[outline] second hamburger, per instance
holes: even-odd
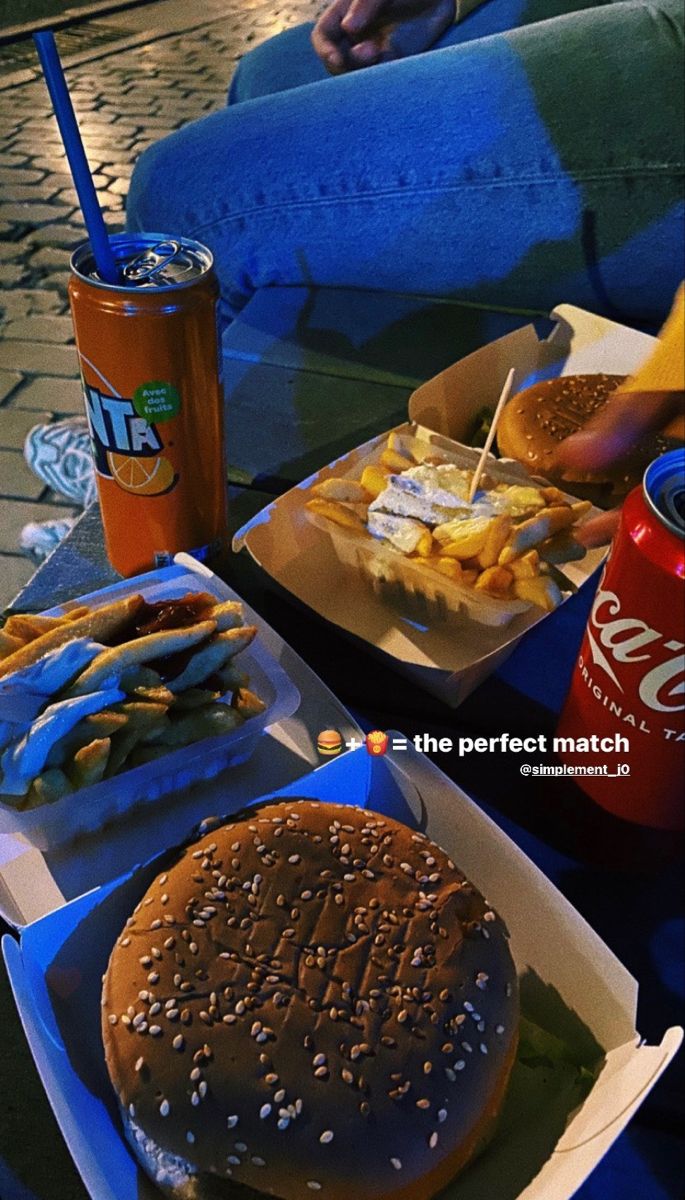
[[[682,423],[673,423],[661,433],[642,439],[640,445],[614,465],[594,471],[556,470],[554,464],[555,454],[561,442],[582,429],[593,416],[611,400],[611,395],[627,380],[625,375],[595,373],[563,376],[534,384],[515,395],[504,408],[497,429],[497,443],[501,455],[521,462],[530,472],[559,483],[572,483],[575,495],[608,507],[616,504],[640,481],[647,465],[658,456],[682,441]]]
[[[445,853],[421,834],[384,815],[347,805],[293,800],[253,808],[184,849],[170,867],[157,876],[117,939],[104,981],[102,1024],[107,1063],[129,1141],[144,1168],[165,1194],[178,1200],[228,1200],[236,1184],[287,1200],[300,1200],[315,1193],[328,1200],[430,1200],[469,1161],[492,1132],[516,1052],[519,1016],[516,972],[501,920]]]

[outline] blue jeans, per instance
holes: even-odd
[[[243,59],[232,82],[228,108],[192,123],[146,150],[135,167],[127,208],[129,228],[185,234],[206,243],[214,253],[226,310],[234,316],[260,286],[305,284],[416,293],[500,306],[548,308],[563,300],[627,320],[658,321],[665,315],[683,273],[683,116],[682,93],[683,14],[680,0],[490,0],[424,54],[330,78],[310,47],[310,25],[294,28],[258,47]]]

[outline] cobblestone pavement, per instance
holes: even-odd
[[[42,486],[23,461],[22,445],[30,426],[83,411],[66,291],[69,252],[84,236],[80,214],[44,83],[40,80],[0,90],[0,284],[3,288],[0,303],[0,612],[31,576],[36,564],[22,554],[18,539],[24,523],[72,514],[70,505]],[[122,51],[113,47],[107,56],[67,69],[67,78],[107,225],[113,232],[123,228],[125,198],[133,164],[147,145],[184,124],[224,105],[228,82],[237,61],[249,47],[287,27],[313,18],[323,5],[312,0],[298,0],[276,8],[269,0],[226,0],[220,19],[202,25],[201,6],[189,6],[188,24],[196,27],[168,37],[162,24],[147,43]],[[149,8],[151,27],[156,8],[166,10],[164,4]]]

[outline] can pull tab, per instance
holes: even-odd
[[[181,249],[179,241],[169,240],[161,242],[132,259],[123,269],[123,276],[127,280],[136,284],[151,279],[176,257]]]

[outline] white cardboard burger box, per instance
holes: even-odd
[[[556,619],[534,607],[501,628],[491,628],[468,621],[459,624],[418,616],[412,607],[387,603],[359,575],[341,565],[329,537],[307,519],[303,494],[317,481],[333,476],[358,475],[361,462],[386,439],[387,433],[367,442],[327,466],[272,502],[235,534],[233,549],[246,548],[260,567],[281,587],[327,622],[335,626],[412,681],[455,708],[512,653],[522,636],[541,621]],[[539,338],[532,324],[506,335],[462,359],[413,391],[408,407],[409,423],[396,428],[445,448],[447,438],[477,461],[479,452],[462,445],[477,414],[485,405],[494,409],[510,367],[516,368],[515,391],[548,377],[589,372],[630,374],[645,360],[656,339],[571,306],[559,304],[550,315],[556,324],[547,338]],[[605,549],[590,551],[582,561],[565,565],[563,572],[577,588],[588,580],[605,557]],[[529,478],[520,464],[498,464],[494,458],[488,468],[490,473],[512,481]]]
[[[575,1066],[532,1071],[516,1064],[499,1131],[478,1160],[442,1193],[445,1200],[569,1200],[624,1128],[677,1051],[684,1031],[670,1028],[658,1046],[643,1045],[635,1029],[637,984],[594,932],[513,842],[427,759],[412,749],[377,760],[360,747],[275,791],[280,796],[303,796],[368,806],[422,830],[443,846],[506,920],[521,983],[524,1013],[527,995],[534,997],[532,1019],[570,1044],[600,1047],[601,1070],[588,1095],[571,1112],[571,1078],[578,1078]],[[93,1200],[151,1200],[160,1193],[145,1180],[126,1144],[105,1067],[100,1034],[100,987],[111,946],[138,899],[158,870],[164,854],[157,853],[149,861],[102,885],[63,906],[55,894],[53,910],[24,929],[19,943],[8,934],[3,941],[5,960],[26,1036],[63,1135]],[[250,798],[231,776],[222,793],[205,796],[206,813],[234,814]],[[156,850],[173,843],[160,837]]]

